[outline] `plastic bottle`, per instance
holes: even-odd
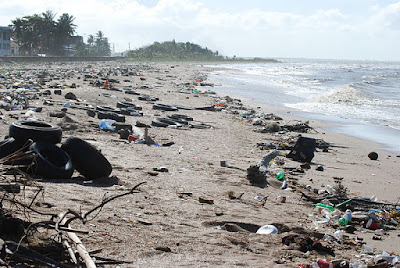
[[[327,219],[330,220],[332,217],[332,212],[328,209],[325,208],[321,210],[322,215]]]
[[[373,249],[369,246],[365,244],[363,246],[362,244],[361,250],[364,252],[368,253],[372,253],[373,251]]]
[[[400,257],[398,256],[394,258],[393,257],[392,264],[393,266],[397,268],[399,268],[400,266]]]
[[[326,187],[326,191],[331,195],[336,194],[336,190],[330,185],[327,185]]]
[[[287,180],[284,180],[282,183],[281,189],[286,189],[287,187]]]
[[[338,223],[343,226],[345,226],[349,223],[348,222],[347,218],[343,217],[341,217],[340,219],[339,217]]]
[[[335,210],[332,206],[320,203],[319,203],[315,204],[316,209],[317,208],[321,208],[324,209],[322,208],[326,208],[328,209],[332,212]]]
[[[344,218],[346,218],[349,223],[352,219],[352,214],[351,210],[347,209],[345,212]]]
[[[284,178],[285,174],[286,173],[282,170],[283,171],[280,171],[275,175],[278,180],[282,180]]]
[[[334,237],[339,241],[341,241],[343,237],[343,231],[341,230],[336,230],[334,233]]]

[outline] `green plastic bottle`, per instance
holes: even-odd
[[[315,207],[327,208],[328,209],[332,212],[335,210],[333,206],[332,208],[332,206],[320,203],[316,203],[318,204],[315,204]]]
[[[276,178],[279,180],[282,180],[283,179],[285,174],[284,171],[280,171],[280,172],[276,174]]]
[[[345,226],[348,224],[348,220],[344,217],[340,217],[338,221],[340,225]]]

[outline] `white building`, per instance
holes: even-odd
[[[10,38],[11,34],[11,28],[9,27],[1,27],[0,25],[0,55],[10,55],[11,53],[11,42]]]

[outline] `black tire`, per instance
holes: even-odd
[[[23,143],[30,139],[36,142],[40,141],[47,142],[55,144],[61,142],[62,134],[62,130],[59,126],[55,126],[45,122],[39,121],[30,121],[24,120],[22,121],[17,121],[12,123],[9,128],[9,136],[14,138],[17,141]]]
[[[155,109],[167,111],[176,111],[179,109],[175,107],[170,105],[160,104],[154,104],[153,107],[153,109]]]
[[[182,124],[179,123],[167,118],[157,118],[153,120],[152,123],[153,126],[164,127],[173,126],[175,125],[177,127],[182,127]]]
[[[112,170],[111,164],[109,162],[96,148],[87,142],[79,138],[75,137],[70,137],[62,144],[61,148],[67,152],[70,155],[74,168],[85,177],[89,179],[95,179],[103,177],[107,177],[111,174]]]
[[[216,108],[213,106],[207,106],[205,107],[201,107],[195,108],[195,110],[199,110],[212,111],[216,111]]]
[[[189,124],[188,121],[182,119],[172,118],[168,116],[167,117],[167,118],[173,120],[173,121],[183,125],[187,125]]]
[[[120,113],[120,109],[113,108],[108,106],[96,106],[96,109],[97,111],[108,112]]]
[[[22,148],[23,144],[24,143],[18,142],[13,138],[11,137],[8,138],[2,141],[0,141],[0,158],[2,158],[11,154]]]
[[[132,107],[136,109],[136,105],[134,103],[128,102],[117,102],[117,108],[132,108]]]
[[[28,173],[42,176],[49,179],[69,179],[72,175],[74,170],[71,159],[65,151],[53,144],[45,142],[36,142],[31,145],[29,149],[37,154],[37,156],[34,161],[35,165],[34,165],[27,170]]]
[[[142,95],[138,97],[138,100],[142,100],[147,101],[154,102],[159,100],[159,98],[152,97],[143,95]]]
[[[128,129],[131,133],[133,130],[133,128],[131,124],[124,124],[118,123],[114,123],[113,126],[115,126],[115,131],[118,132],[119,130]]]
[[[121,108],[121,113],[122,115],[137,116],[143,116],[143,112],[140,111],[135,109],[127,108]]]
[[[180,110],[194,110],[194,108],[187,107],[179,105],[172,104],[174,105],[171,105],[179,109]]]
[[[212,128],[212,126],[203,124],[196,125],[190,124],[189,126],[190,128],[201,129],[208,129]]]
[[[173,115],[168,115],[168,117],[172,119],[176,119],[188,121],[193,121],[193,118],[187,115],[177,114],[171,114]]]
[[[139,95],[141,94],[137,92],[132,90],[127,90],[126,89],[125,94],[138,95]]]
[[[108,112],[98,111],[98,118],[101,119],[111,119],[117,121],[115,122],[120,122],[124,123],[125,121],[125,116],[112,112]]]

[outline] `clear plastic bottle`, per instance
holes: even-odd
[[[326,219],[330,220],[332,217],[332,213],[329,209],[323,208],[325,209],[322,209],[321,213]]]
[[[362,244],[361,250],[364,252],[369,253],[373,253],[373,249],[369,246],[365,244],[363,246]]]
[[[334,237],[339,241],[341,241],[343,237],[343,231],[341,230],[336,230],[334,233]]]

